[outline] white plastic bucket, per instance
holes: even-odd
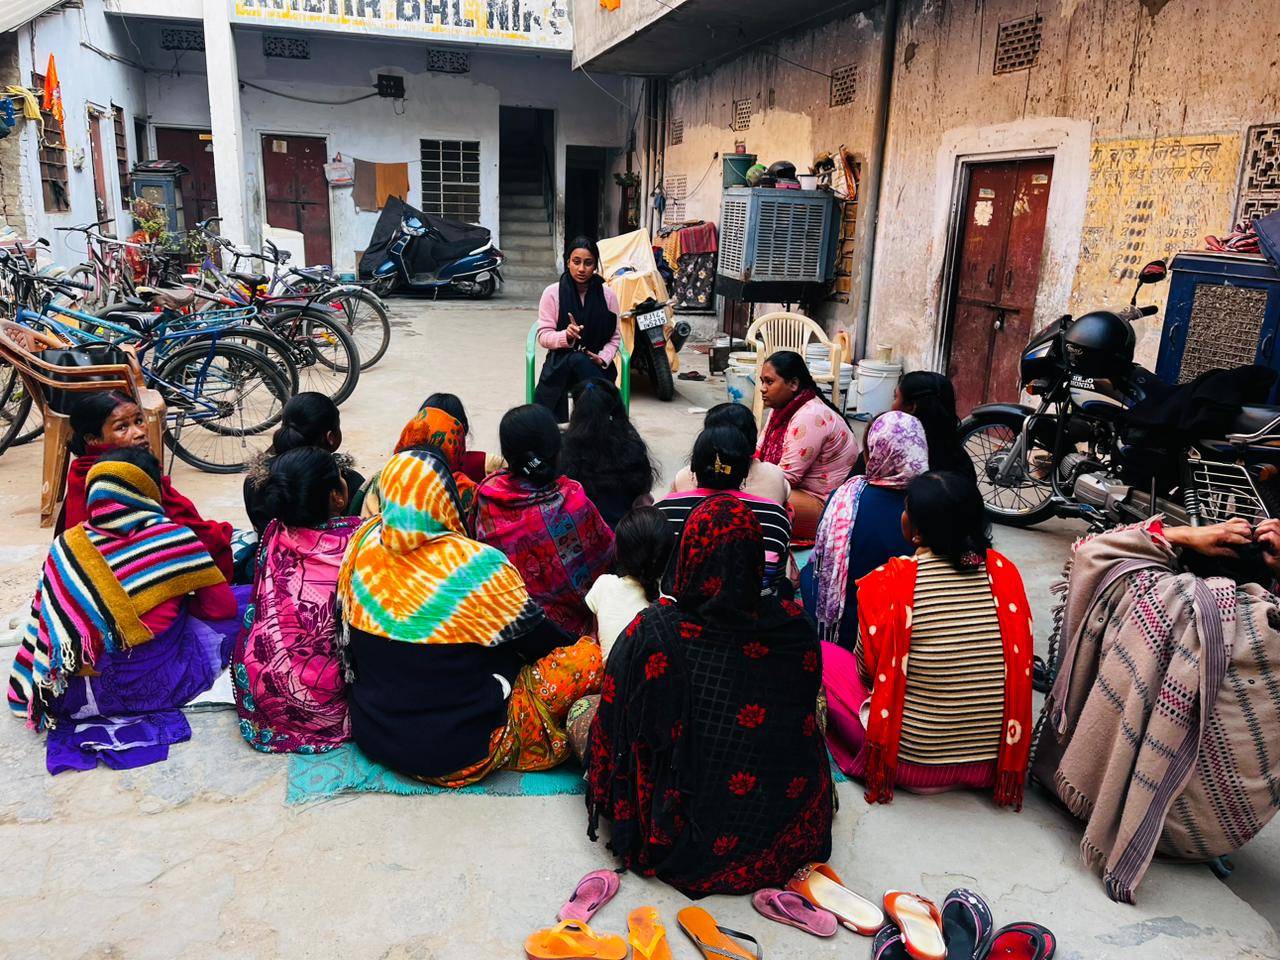
[[[813,190],[817,189],[817,182],[818,178],[816,174],[798,174],[797,177],[801,190]]]
[[[756,382],[754,357],[749,363],[735,360],[732,355],[725,373],[725,379],[727,399],[731,402],[738,403],[751,408],[754,403],[754,397],[757,387]]]
[[[897,363],[886,363],[870,360],[862,360],[857,364],[856,397],[856,409],[859,414],[879,415],[892,407],[895,389],[902,374],[902,365]]]

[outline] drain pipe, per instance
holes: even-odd
[[[853,343],[853,357],[855,361],[866,357],[878,217],[883,189],[883,172],[887,147],[888,118],[891,103],[898,20],[898,0],[886,0],[884,8],[884,22],[879,74],[879,94],[873,130],[873,156],[867,176],[863,178],[860,215],[866,224],[859,268],[861,287],[858,311],[856,316]]]

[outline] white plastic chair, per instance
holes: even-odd
[[[839,409],[841,405],[840,388],[840,369],[849,352],[847,335],[842,332],[833,341],[813,319],[801,315],[784,312],[773,312],[757,318],[746,331],[745,340],[756,349],[756,383],[758,388],[762,366],[769,356],[778,351],[785,350],[794,351],[807,360],[806,347],[815,340],[828,348],[831,368],[830,374],[814,374],[813,378],[818,384],[831,383],[831,402]],[[758,425],[763,419],[763,397],[757,388],[753,401],[752,409]]]

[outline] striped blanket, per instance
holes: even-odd
[[[1280,807],[1280,679],[1274,667],[1280,599],[1258,586],[1218,577],[1203,579],[1177,569],[1175,556],[1156,522],[1109,532],[1077,544],[1056,626],[1065,652],[1058,679],[1047,700],[1032,770],[1086,826],[1081,848],[1087,862],[1102,873],[1107,893],[1114,900],[1130,903],[1156,851],[1184,860],[1205,861],[1234,851],[1257,834]]]
[[[103,651],[117,651],[152,640],[152,633],[140,617],[163,602],[224,580],[208,552],[189,529],[169,521],[161,510],[159,488],[145,472],[132,464],[105,460],[95,465],[88,474],[88,521],[67,530],[55,540],[46,559],[28,623],[10,675],[8,701],[10,709],[37,730],[51,725],[47,701],[61,692],[67,678],[94,664]]]

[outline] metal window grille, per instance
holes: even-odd
[[[666,203],[664,220],[670,224],[682,223],[686,218],[687,177],[683,175],[673,175],[666,178],[664,182],[664,191],[666,198]]]
[[[1254,363],[1255,355],[1266,313],[1267,293],[1266,289],[1209,284],[1197,284],[1194,291],[1186,344],[1178,376],[1178,383],[1186,383],[1208,370],[1219,368],[1229,369]]]
[[[41,112],[43,128],[43,137],[40,142],[38,154],[44,210],[48,212],[60,212],[70,210],[65,136],[62,125],[51,111],[42,107]],[[34,90],[43,90],[45,82],[44,74],[32,73]]]
[[[1251,126],[1247,131],[1236,220],[1260,218],[1280,208],[1280,124]]]
[[[205,51],[205,45],[203,31],[199,28],[162,28],[161,33],[161,48],[165,50],[182,51]]]
[[[478,141],[438,140],[422,139],[420,143],[422,208],[425,212],[473,223],[478,222],[480,217],[480,145]]]
[[[670,119],[669,128],[669,145],[677,145],[682,143],[684,138],[684,123],[683,118],[676,118]]]
[[[846,65],[833,70],[830,80],[830,107],[839,106],[852,103],[855,97],[857,89],[857,67],[853,65]]]
[[[427,53],[427,70],[434,72],[457,74],[464,74],[470,72],[470,66],[469,51],[464,51],[435,48],[428,48]]]
[[[113,104],[111,106],[116,159],[120,192],[122,197],[126,196],[129,183],[129,169],[126,130],[123,107]]]
[[[753,103],[752,98],[733,100],[732,109],[732,119],[731,128],[736,131],[743,131],[750,128],[753,110]]]
[[[1038,14],[999,24],[993,74],[1000,74],[1018,71],[1032,67],[1037,62],[1042,40],[1043,17]]]
[[[309,40],[305,38],[289,36],[269,35],[263,35],[263,53],[265,57],[286,59],[303,60],[311,59]]]

